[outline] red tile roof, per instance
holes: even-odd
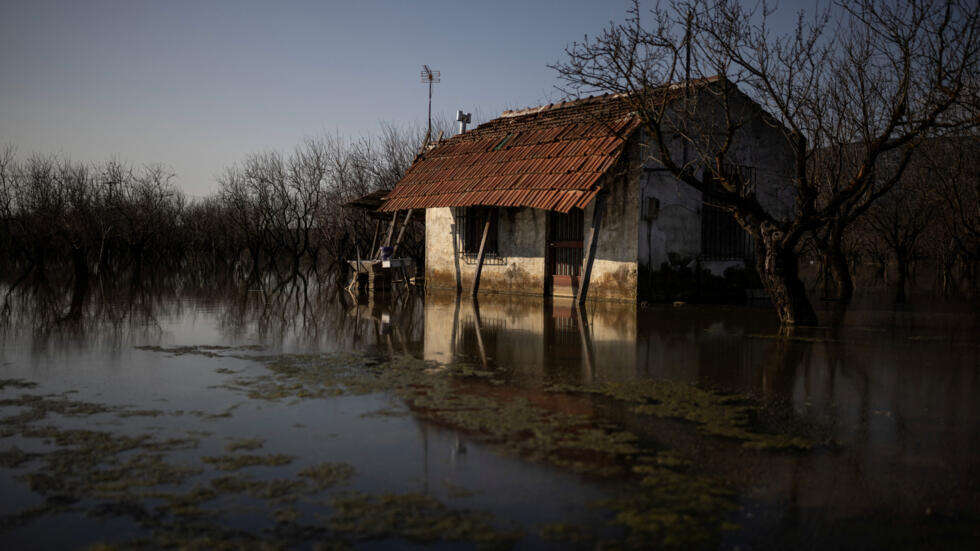
[[[485,205],[511,207],[529,207],[566,212],[573,208],[584,208],[599,191],[602,178],[623,154],[626,140],[639,124],[624,96],[607,95],[517,111],[505,111],[502,116],[465,133],[441,142],[418,158],[388,196],[381,210],[390,211],[418,208]]]

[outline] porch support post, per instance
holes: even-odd
[[[408,209],[402,226],[399,231],[392,253],[392,258],[396,257],[397,250],[403,238],[410,221],[413,214],[413,209]]]
[[[606,193],[601,192],[597,195],[595,204],[586,253],[586,256],[576,302],[580,305],[585,303],[591,278],[592,269],[605,205]]]
[[[492,220],[492,215],[488,212],[486,221],[484,227],[477,259],[477,264],[474,276],[471,295],[475,298],[477,296],[485,255],[485,247]]]
[[[376,221],[371,247],[368,252],[369,254],[369,258],[374,258],[378,244],[378,237],[379,239],[381,221],[379,217]]]
[[[386,238],[384,244],[385,247],[391,246],[391,242],[393,237],[394,231],[397,221],[398,215],[397,211],[393,213],[391,222],[387,231]]]

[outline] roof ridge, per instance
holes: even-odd
[[[579,98],[561,101],[561,102],[510,110],[503,110],[499,118],[507,118],[528,115],[570,107],[574,107],[592,102],[596,102],[612,100],[626,97],[630,94],[626,92],[620,92],[618,93],[607,93],[600,95],[590,95],[584,98]],[[715,75],[713,76],[679,81],[659,86],[654,89],[661,88],[669,90],[678,88],[687,83],[695,85],[711,83],[722,79],[723,75]]]

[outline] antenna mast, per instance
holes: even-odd
[[[433,84],[441,82],[441,73],[437,70],[432,70],[426,63],[421,70],[421,83],[428,83],[428,127],[425,142],[427,143],[431,138],[432,129],[431,124],[431,105]]]

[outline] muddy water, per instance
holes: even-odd
[[[0,483],[0,540],[9,548],[84,547],[99,544],[158,547],[274,546],[403,547],[407,545],[588,548],[598,545],[730,548],[972,548],[978,539],[980,422],[977,320],[974,313],[953,307],[897,311],[883,307],[823,313],[827,326],[780,334],[770,311],[730,307],[638,308],[597,302],[580,311],[565,303],[511,297],[462,302],[448,296],[407,297],[385,304],[359,303],[335,294],[168,293],[93,300],[81,322],[57,321],[63,301],[16,297],[5,310],[0,357]],[[557,427],[565,435],[587,424],[600,432],[599,444],[578,437],[576,447],[550,434],[556,423],[539,426],[509,417],[541,413],[574,421]],[[641,408],[623,396],[650,382],[669,385],[672,395],[648,394]],[[731,425],[731,409],[751,404],[749,424]],[[459,395],[469,397],[465,407],[444,410],[436,403]],[[355,371],[353,384],[329,375],[339,364]],[[134,457],[164,461],[118,473]],[[804,446],[768,445],[775,435],[797,438]],[[318,481],[305,472],[324,464],[333,477]],[[602,452],[624,434],[630,442],[623,451]],[[427,380],[455,370],[463,374],[435,385]],[[381,379],[361,380],[360,372],[382,368]],[[95,446],[84,438],[109,434]],[[117,444],[125,436],[140,442]]]

